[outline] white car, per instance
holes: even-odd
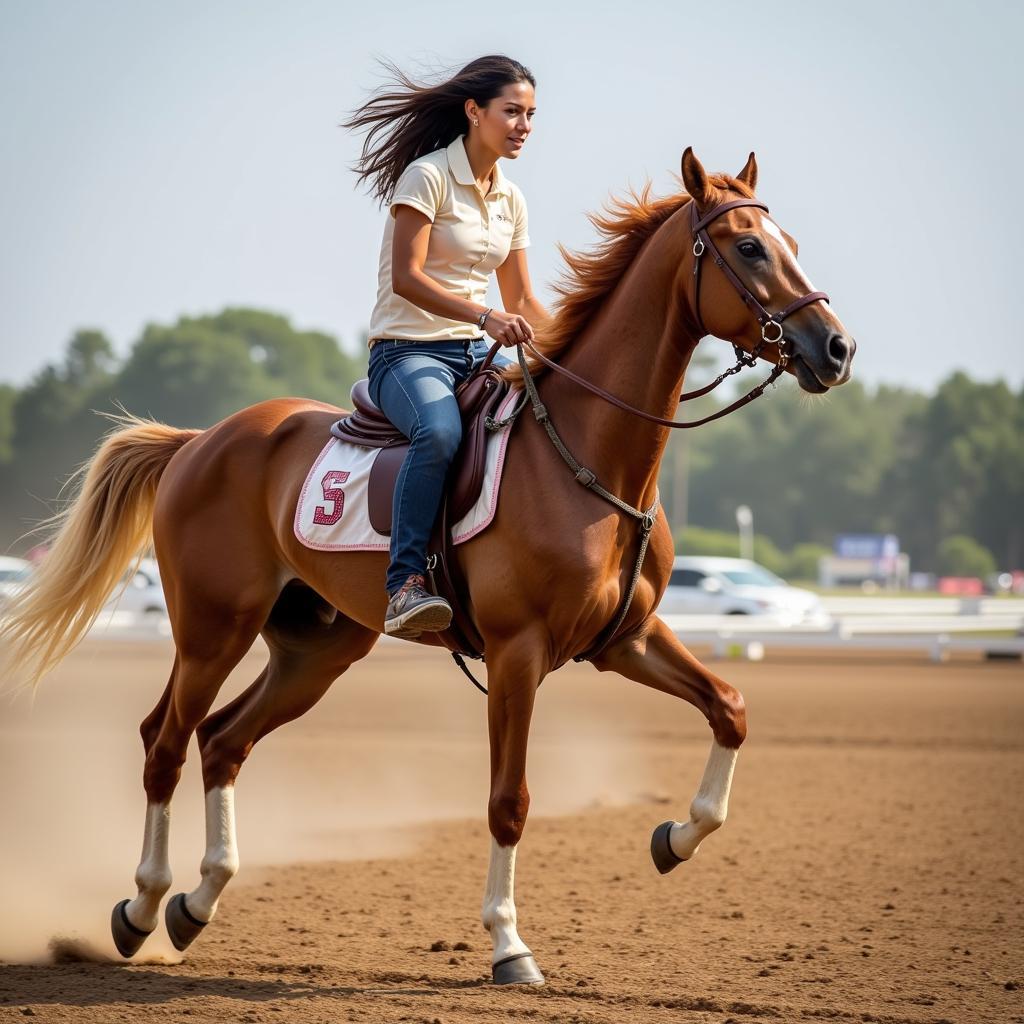
[[[756,562],[743,559],[719,557],[676,556],[670,581],[658,610],[666,614],[768,615],[788,625],[826,626],[832,621],[819,597],[812,592],[791,586]]]
[[[31,574],[32,570],[31,563],[23,559],[7,556],[0,556],[0,607],[14,596]]]
[[[120,593],[116,590],[106,605],[104,610],[108,612],[126,612],[138,616],[167,617],[167,606],[156,562],[152,559],[143,559],[137,570],[131,577]]]

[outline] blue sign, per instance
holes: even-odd
[[[840,558],[877,560],[895,558],[899,553],[899,541],[895,535],[870,534],[847,534],[836,536],[834,543],[834,554]]]

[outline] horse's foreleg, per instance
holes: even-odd
[[[526,781],[526,751],[536,689],[542,676],[533,654],[538,646],[524,640],[514,651],[501,650],[488,663],[488,712],[491,776],[488,816],[492,839],[488,875],[482,910],[482,922],[492,939],[492,977],[496,984],[541,984],[544,980],[529,948],[518,935],[516,911],[513,894],[516,849],[524,828],[529,806],[529,794]]]
[[[664,692],[687,700],[703,712],[711,725],[714,738],[701,783],[690,807],[689,820],[685,822],[666,821],[654,831],[651,846],[652,856],[659,871],[664,874],[694,854],[703,840],[725,822],[728,800],[738,749],[747,734],[743,700],[739,692],[712,673],[691,654],[660,619],[652,615],[640,631],[610,646],[594,663],[600,671],[610,670]]]

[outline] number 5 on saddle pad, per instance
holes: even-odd
[[[294,534],[305,546],[319,550],[388,550],[390,543],[391,492],[407,446],[368,448],[332,437],[317,457],[306,477],[298,499],[294,522]],[[452,544],[466,542],[487,527],[494,518],[510,425],[487,435],[482,484],[473,504],[451,528]],[[510,411],[520,395],[510,391],[501,403],[494,418],[499,420]]]

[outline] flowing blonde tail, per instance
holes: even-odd
[[[7,663],[17,665],[17,675],[34,685],[82,640],[130,564],[139,560],[151,538],[153,509],[158,481],[173,455],[201,431],[183,430],[126,414],[110,417],[122,427],[107,436],[95,456],[77,470],[69,483],[81,481],[77,495],[68,507],[39,525],[55,534],[46,556],[25,587],[9,603],[0,622],[0,637]]]

